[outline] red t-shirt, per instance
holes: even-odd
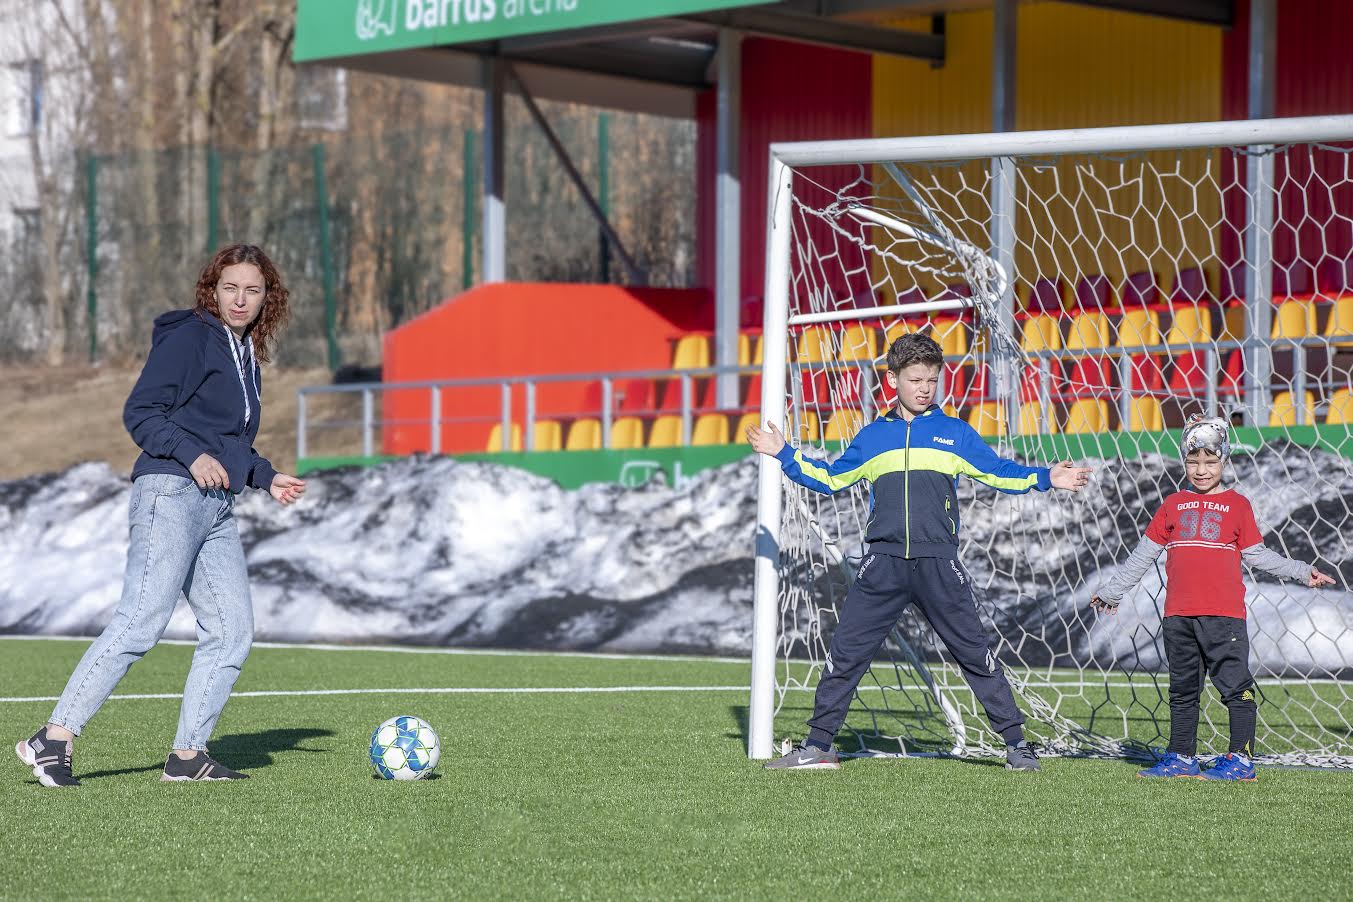
[[[1241,579],[1241,551],[1263,542],[1247,499],[1232,489],[1215,494],[1205,495],[1190,491],[1181,491],[1168,496],[1146,530],[1146,537],[1166,548],[1166,602],[1164,616],[1200,616],[1213,615],[1245,618],[1244,589]]]

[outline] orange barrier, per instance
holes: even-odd
[[[528,376],[667,368],[674,339],[690,332],[713,329],[714,310],[710,294],[704,289],[666,289],[597,285],[495,283],[475,288],[385,334],[383,381],[395,382]],[[491,387],[442,390],[440,448],[446,453],[482,451],[503,410],[500,389]],[[381,418],[387,423],[381,442],[384,454],[399,455],[430,449],[430,393],[426,390],[384,391]],[[566,420],[600,413],[586,408],[589,401],[586,382],[538,385],[536,417]],[[519,422],[525,418],[525,393],[519,386],[513,390],[512,417]],[[596,404],[595,389],[589,403]]]

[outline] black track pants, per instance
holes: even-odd
[[[1021,740],[1023,719],[1006,678],[993,655],[986,630],[978,616],[967,573],[956,560],[941,558],[908,559],[872,552],[866,556],[844,602],[839,622],[831,640],[826,667],[817,687],[808,741],[823,746],[830,745],[845,719],[853,694],[888,634],[908,604],[915,603],[944,644],[986,712],[993,729],[1009,743]]]
[[[1163,621],[1162,633],[1169,670],[1169,702],[1171,713],[1169,751],[1188,756],[1196,755],[1200,699],[1205,672],[1210,676],[1229,712],[1230,728],[1230,751],[1252,755],[1256,728],[1257,708],[1254,696],[1254,682],[1249,667],[1249,645],[1245,619],[1224,616],[1166,616]]]

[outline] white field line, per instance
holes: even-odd
[[[750,658],[678,655],[637,654],[560,651],[487,649],[408,646],[383,646],[307,643],[253,642],[252,649],[273,649],[393,653],[423,655],[514,657],[520,656],[668,662],[701,662],[750,665]],[[92,642],[96,636],[25,635],[0,635],[0,641],[67,641]],[[193,640],[162,639],[159,644],[193,646],[198,643]]]
[[[526,687],[417,687],[296,690],[265,690],[234,692],[231,698],[314,697],[360,695],[400,695],[404,694],[447,695],[503,694],[510,695],[561,694],[678,693],[721,692],[746,693],[749,687],[741,685],[712,685],[702,686]],[[182,693],[147,693],[143,694],[113,694],[108,700],[181,700]],[[1079,683],[1040,684],[1031,688],[1064,688],[1077,685],[1099,688],[1109,687],[1132,688],[1132,684]],[[0,703],[23,703],[56,702],[60,696],[0,697]],[[928,687],[920,685],[906,685],[898,687],[886,687],[890,691],[906,690],[928,692]],[[786,692],[814,692],[816,687],[796,685],[782,688]],[[859,692],[881,693],[885,687],[868,686],[859,688]],[[943,687],[948,691],[972,692],[966,685]]]
[[[299,697],[360,695],[407,694],[579,694],[644,693],[748,692],[748,686],[619,686],[615,687],[441,687],[369,688],[302,690],[268,690],[235,692],[231,694],[231,699],[244,698]],[[182,693],[150,693],[146,694],[113,694],[108,700],[182,700]],[[60,696],[36,696],[32,697],[0,697],[0,703],[55,702]]]
[[[719,656],[641,654],[535,650],[520,650],[407,646],[382,646],[270,642],[254,642],[252,648],[260,649],[307,650],[349,652],[378,652],[421,655],[508,657],[555,657],[604,660],[735,664],[750,665],[750,658]],[[1029,688],[1089,687],[1126,688],[1158,682],[1168,682],[1168,675],[1163,672],[1156,678],[1143,674],[1138,683],[1120,680],[1115,682],[1086,680],[1073,673],[1053,674],[1050,680],[1024,682]],[[1255,681],[1262,685],[1312,684],[1353,685],[1353,681],[1324,678],[1263,678]],[[56,635],[0,635],[0,641],[66,641],[91,642],[97,637]],[[194,646],[198,643],[193,640],[161,639],[160,644]],[[940,688],[967,691],[966,683]],[[908,684],[899,688],[925,690],[929,687]],[[789,664],[808,666],[813,662],[794,660]]]

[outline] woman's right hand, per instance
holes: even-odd
[[[189,468],[192,477],[198,486],[206,490],[219,489],[229,489],[229,478],[227,472],[217,460],[206,453],[201,453]]]

